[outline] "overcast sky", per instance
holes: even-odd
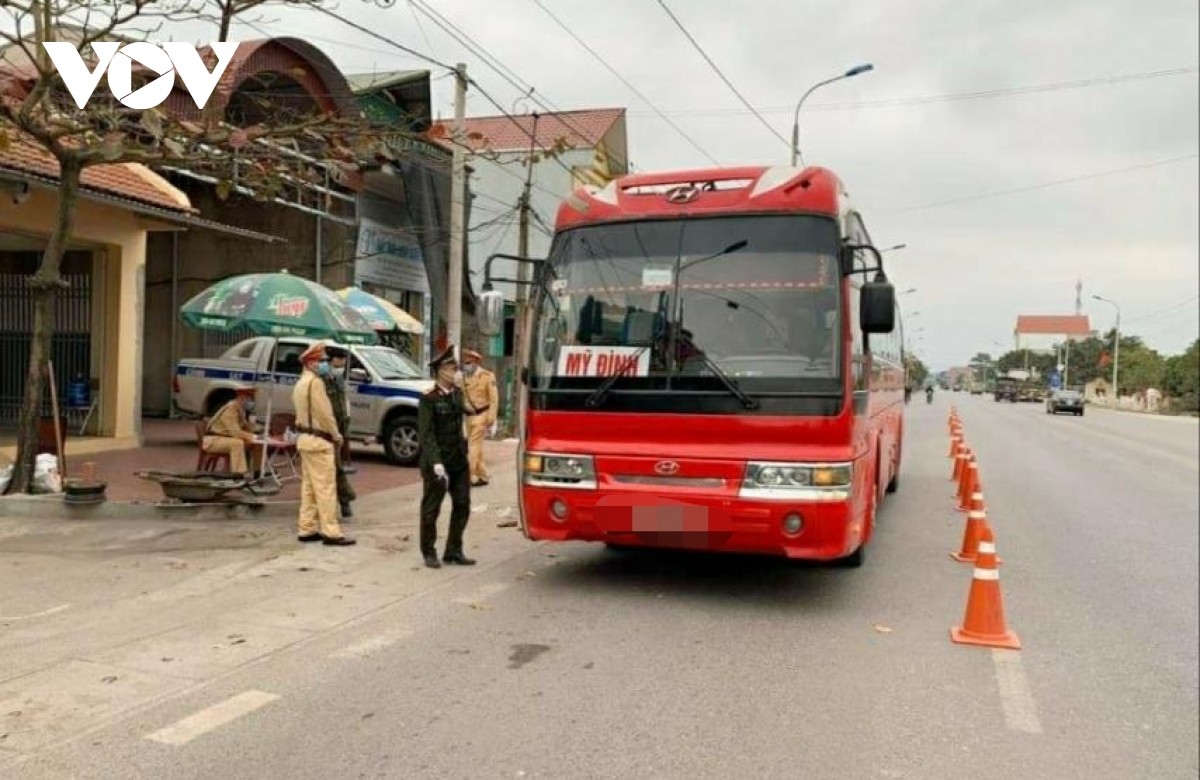
[[[999,352],[992,342],[1010,345],[1017,314],[1073,314],[1076,278],[1084,280],[1084,310],[1098,330],[1112,327],[1114,311],[1090,296],[1101,293],[1121,303],[1125,327],[1165,353],[1180,352],[1198,333],[1200,282],[1198,247],[1198,6],[1195,0],[902,0],[849,3],[839,0],[667,0],[667,4],[773,130],[788,139],[795,102],[809,86],[859,63],[872,62],[875,71],[822,88],[804,104],[800,143],[807,161],[840,173],[879,247],[905,243],[909,248],[886,255],[898,289],[919,288],[904,300],[919,354],[938,369],[966,362],[977,350]],[[789,147],[746,108],[689,43],[656,0],[540,0],[721,164],[786,164]],[[533,0],[428,0],[558,108],[627,107],[631,159],[639,170],[707,167],[707,159],[556,24]],[[385,10],[362,0],[341,0],[338,13],[443,62],[467,62],[471,76],[511,111],[518,92],[403,0]],[[430,66],[316,12],[274,8],[268,32],[309,37],[348,72]],[[452,115],[451,79],[435,80],[435,114]],[[498,113],[478,94],[470,95],[467,114]],[[997,91],[1008,93],[962,100],[944,97]],[[262,37],[244,26],[240,38]]]

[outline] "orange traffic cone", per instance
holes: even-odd
[[[974,457],[971,448],[964,448],[963,458],[961,459],[954,496],[958,502],[956,506],[962,506],[962,498],[966,492],[966,481],[969,471],[969,465]]]
[[[952,433],[950,441],[950,450],[948,454],[948,458],[953,458],[956,456],[958,447],[963,441],[961,434],[957,432]]]
[[[973,452],[966,464],[956,510],[966,513],[970,508],[970,496],[974,493],[980,491],[980,483],[978,473],[978,464]]]
[[[968,515],[960,551],[950,555],[955,561],[972,563],[976,561],[979,542],[985,528],[988,524],[982,492],[975,492],[972,496],[972,507]]]
[[[951,638],[955,643],[1016,650],[1022,648],[1018,635],[1006,627],[994,539],[991,529],[985,526],[978,547],[978,553],[962,626],[951,628]]]
[[[957,452],[955,456],[952,473],[950,480],[960,482],[968,456],[969,450],[964,441],[960,441]]]

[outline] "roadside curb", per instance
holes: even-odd
[[[299,503],[294,501],[266,502],[260,505],[232,504],[207,504],[193,503],[170,505],[136,501],[107,501],[96,504],[73,504],[66,502],[61,494],[47,495],[9,496],[0,498],[0,517],[35,519],[101,520],[106,519],[203,520],[242,520],[260,518],[294,517],[298,512]]]
[[[86,521],[110,519],[184,521],[235,521],[288,518],[294,520],[299,512],[299,501],[267,501],[259,505],[190,503],[170,505],[141,501],[107,501],[92,505],[70,504],[63,500],[63,494],[0,496],[0,518]],[[411,513],[420,501],[423,487],[420,482],[365,494],[355,504],[356,515],[400,514]],[[515,466],[493,464],[494,488],[515,490]],[[486,507],[489,502],[481,497],[474,500]],[[515,503],[515,495],[511,501],[498,503]]]

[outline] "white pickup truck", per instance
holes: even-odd
[[[433,387],[433,382],[412,362],[393,348],[380,346],[345,346],[349,352],[347,392],[351,418],[350,440],[369,444],[381,440],[388,460],[399,465],[415,465],[418,459],[417,409],[419,398]],[[313,339],[257,337],[238,342],[217,359],[183,359],[176,368],[173,391],[176,408],[183,413],[199,416],[210,416],[234,395],[233,388],[248,384],[258,386],[257,411],[265,415],[268,392],[272,394],[272,413],[293,413],[292,390],[302,372],[299,355],[313,343]]]

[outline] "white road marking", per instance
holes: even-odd
[[[492,583],[481,587],[463,596],[454,599],[455,603],[466,605],[478,604],[510,587],[510,583]]]
[[[406,627],[386,632],[343,648],[333,653],[329,657],[333,659],[362,659],[370,657],[373,653],[391,646],[411,636],[414,632]]]
[[[182,745],[267,705],[280,698],[279,695],[252,690],[244,692],[177,722],[172,725],[146,736],[147,739],[170,745]]]
[[[71,604],[64,604],[41,612],[25,615],[7,617],[9,616],[0,617],[0,622],[7,622],[24,620],[47,616],[59,612],[63,611],[69,608]]]
[[[992,655],[996,670],[996,676],[1006,724],[1010,730],[1033,734],[1042,734],[1042,727],[1037,712],[1037,707],[1021,662],[1021,655],[1017,652],[1006,650],[993,650]]]

